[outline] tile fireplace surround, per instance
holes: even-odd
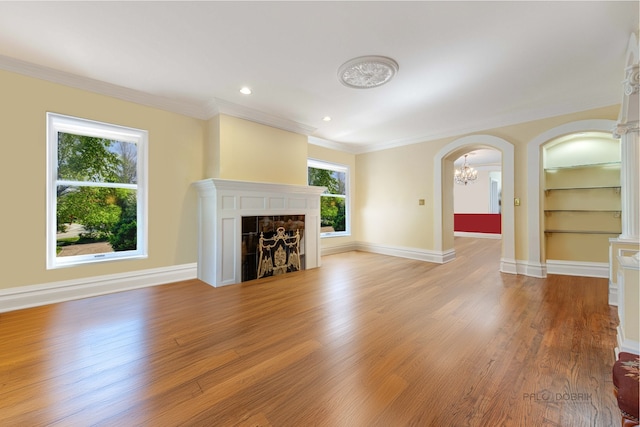
[[[214,179],[206,179],[193,183],[199,193],[199,216],[198,279],[215,287],[233,284],[241,282],[241,269],[242,217],[269,215],[305,215],[305,226],[304,250],[306,269],[320,267],[320,197],[325,187],[321,187]]]

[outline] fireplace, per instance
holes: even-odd
[[[258,277],[258,265],[254,268],[252,262],[259,262],[258,258],[248,261],[246,249],[251,233],[255,233],[252,238],[259,238],[260,224],[250,225],[256,221],[271,221],[263,238],[271,238],[276,235],[279,227],[284,228],[285,238],[292,245],[296,230],[299,230],[299,269],[320,267],[320,197],[325,187],[320,187],[225,180],[221,179],[206,179],[194,183],[199,193],[199,223],[198,278],[214,287],[238,283]],[[295,266],[287,264],[287,270],[293,270]],[[280,265],[275,272],[282,272],[284,268]]]

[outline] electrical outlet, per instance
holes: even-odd
[[[425,205],[425,199],[419,199],[418,202],[419,205],[421,206]]]

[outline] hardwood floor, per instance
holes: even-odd
[[[612,392],[611,372],[617,315],[607,303],[607,279],[558,276],[541,279],[498,273],[500,241],[460,238],[456,239],[457,260],[441,265],[358,252],[323,257],[322,268],[216,289],[196,280],[0,314],[0,426],[9,426],[457,426],[617,426],[620,418]]]

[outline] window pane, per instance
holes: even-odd
[[[346,173],[332,170],[309,167],[308,170],[308,181],[309,185],[327,187],[326,194],[335,194],[346,195]]]
[[[80,135],[58,132],[58,162],[57,166],[58,172],[58,179],[63,180],[137,184],[137,146],[133,143]]]
[[[346,220],[345,197],[326,196],[322,195],[321,198],[321,233],[334,232],[342,232],[346,231]]]
[[[137,249],[137,219],[136,190],[85,186],[67,186],[57,185],[57,196],[56,223],[57,227],[56,240],[56,252],[58,257],[104,253]]]
[[[47,114],[47,269],[90,263],[104,260],[141,258],[147,256],[145,230],[146,210],[146,148],[148,137],[147,131],[51,113]]]

